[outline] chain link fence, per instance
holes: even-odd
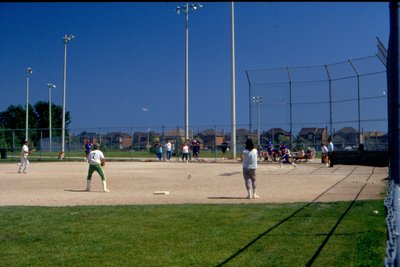
[[[298,143],[304,143],[316,147],[331,136],[336,149],[351,150],[363,143],[366,150],[387,150],[387,94],[386,68],[376,55],[330,64],[314,66],[291,67],[271,69],[246,70],[249,86],[249,130],[258,132],[260,143],[264,144],[274,137],[270,131],[281,132],[286,135],[293,147]]]

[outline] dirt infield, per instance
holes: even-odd
[[[304,163],[295,168],[290,165],[284,165],[282,169],[278,163],[260,163],[257,172],[257,182],[259,199],[245,200],[246,193],[240,162],[227,162],[219,163],[195,162],[187,164],[180,162],[107,162],[105,172],[110,193],[101,193],[101,181],[98,175],[94,174],[92,181],[92,192],[85,192],[88,164],[83,162],[54,162],[48,163],[34,162],[30,164],[28,174],[17,174],[18,167],[16,163],[6,163],[0,164],[0,206],[19,205],[52,206],[99,205],[149,204],[218,203],[276,203],[349,200],[354,200],[359,193],[358,199],[376,199],[383,198],[385,190],[388,167],[377,167],[346,165],[337,165],[330,169],[318,163]],[[155,191],[169,191],[168,195],[156,195]]]

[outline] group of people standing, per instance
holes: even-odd
[[[199,159],[200,147],[200,143],[199,141],[194,139],[192,142],[184,142],[181,147],[180,150],[182,154],[181,158],[183,162],[184,162],[188,163],[192,158],[197,161]],[[162,159],[163,151],[163,147],[164,147],[166,154],[166,161],[170,161],[172,153],[172,152],[174,148],[171,142],[168,139],[167,143],[163,146],[161,142],[157,142],[154,146],[156,155],[159,161],[163,160]],[[190,150],[192,150],[192,154],[190,154]]]

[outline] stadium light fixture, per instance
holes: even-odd
[[[63,37],[64,45],[64,75],[63,86],[62,115],[62,133],[61,148],[61,152],[59,156],[59,159],[64,159],[65,151],[65,113],[66,93],[66,70],[67,50],[67,45],[71,40],[75,38],[74,35],[70,34],[71,35],[66,35]]]
[[[47,86],[49,90],[49,151],[52,152],[52,112],[51,95],[51,89],[55,89],[57,87],[54,84],[50,83],[48,83]]]
[[[198,3],[194,4],[189,4],[187,1],[186,3],[183,7],[179,6],[176,8],[176,12],[178,15],[182,12],[185,13],[186,23],[186,37],[185,48],[186,46],[185,67],[186,65],[185,72],[185,139],[188,140],[189,138],[189,76],[188,65],[189,61],[188,44],[188,26],[189,12],[192,11],[198,10],[198,9],[203,7],[202,5]]]
[[[25,140],[28,140],[28,123],[29,105],[29,80],[30,76],[33,72],[32,68],[30,67],[29,67],[25,70],[27,71],[26,82],[26,123],[25,136]]]

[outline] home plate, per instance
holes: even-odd
[[[156,191],[152,194],[157,195],[169,195],[170,192],[168,191]]]

